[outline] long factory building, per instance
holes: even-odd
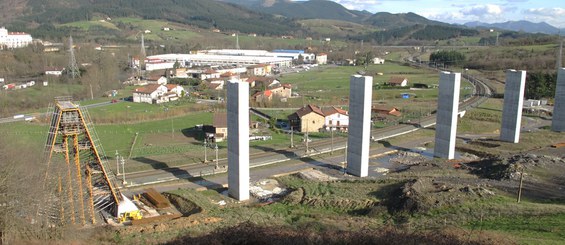
[[[293,58],[301,55],[306,61],[306,57],[310,60],[316,57],[311,54],[289,53],[281,53],[258,50],[210,50],[206,51],[200,51],[195,54],[167,54],[155,55],[146,57],[146,69],[151,70],[168,69],[172,68],[177,61],[181,67],[206,66],[245,65],[268,64],[274,67],[287,67],[292,66]]]

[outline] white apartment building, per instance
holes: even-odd
[[[8,31],[5,27],[0,27],[0,49],[3,48],[18,48],[25,47],[32,43],[32,39],[31,35],[24,32],[8,32]]]

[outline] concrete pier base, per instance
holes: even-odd
[[[232,80],[227,82],[227,109],[228,151],[228,194],[232,197],[240,201],[249,199],[250,172],[249,157],[249,85],[247,82],[235,81]]]
[[[553,114],[552,123],[552,130],[558,132],[565,132],[565,68],[559,68],[558,71],[556,89]]]
[[[360,177],[366,177],[368,174],[369,152],[371,128],[371,114],[372,92],[372,86],[373,78],[368,76],[355,75],[350,77],[349,120],[347,150],[347,173]]]
[[[507,70],[506,75],[503,107],[501,131],[500,132],[500,140],[508,142],[517,143],[519,142],[521,124],[522,112],[526,75],[526,71]]]
[[[453,159],[455,154],[456,133],[457,127],[458,108],[459,102],[461,73],[440,72],[439,92],[438,99],[438,105],[436,119],[434,157]]]

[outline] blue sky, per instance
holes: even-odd
[[[366,10],[373,13],[378,12],[403,13],[413,12],[430,19],[451,23],[463,23],[471,21],[479,21],[489,23],[522,20],[526,20],[534,22],[540,22],[544,21],[556,27],[565,28],[565,0],[493,0],[489,1],[443,0],[331,0],[339,3],[349,9],[362,10]]]

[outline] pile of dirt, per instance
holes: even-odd
[[[287,193],[287,188],[281,188],[277,180],[271,179],[263,179],[254,183],[250,187],[250,191],[251,195],[260,201],[265,202],[270,202],[276,200]]]
[[[204,236],[194,237],[187,235],[180,237],[173,241],[166,243],[170,245],[179,244],[277,244],[285,245],[290,244],[389,244],[394,245],[399,244],[432,244],[436,245],[467,244],[471,245],[502,244],[516,244],[513,240],[507,237],[500,236],[484,233],[472,236],[470,232],[466,232],[463,230],[442,230],[420,231],[413,232],[386,226],[378,229],[370,230],[352,231],[330,230],[319,231],[306,229],[295,229],[288,227],[257,225],[249,222],[230,227],[222,228]]]
[[[494,196],[495,192],[482,185],[472,186],[449,182],[436,180],[432,178],[419,178],[413,179],[404,184],[405,185],[395,192],[391,193],[391,197],[384,202],[391,213],[398,212],[421,213],[437,208],[452,207],[456,207],[466,202],[483,198],[488,198]]]
[[[499,180],[519,180],[521,172],[534,172],[538,170],[542,170],[551,171],[555,168],[562,168],[565,166],[565,162],[562,158],[544,155],[526,154],[520,154],[504,157],[488,158],[471,163],[467,166],[473,167],[471,172],[485,178]]]
[[[300,204],[320,208],[337,208],[343,210],[354,210],[369,209],[378,205],[379,205],[379,202],[372,200],[355,200],[343,198],[334,198],[311,196],[306,196],[303,188],[299,188],[289,193],[280,200],[286,204],[296,205]]]
[[[391,164],[392,163],[406,165],[416,165],[424,163],[428,161],[428,159],[420,154],[421,153],[411,152],[400,152],[390,159]]]
[[[164,196],[169,200],[171,204],[173,204],[182,215],[186,217],[203,211],[204,210],[193,202],[180,196],[170,193],[163,193]]]

